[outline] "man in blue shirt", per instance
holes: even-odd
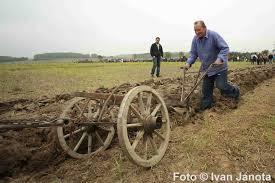
[[[190,55],[185,65],[185,69],[189,69],[198,57],[200,60],[202,65],[201,66],[202,71],[205,71],[213,62],[214,64],[208,71],[206,75],[203,80],[202,91],[203,96],[202,99],[200,109],[204,110],[212,107],[213,99],[213,94],[214,82],[216,87],[220,89],[221,95],[234,98],[238,101],[240,93],[239,87],[231,85],[227,82],[228,58],[229,48],[227,44],[221,36],[217,33],[213,31],[207,29],[205,23],[202,21],[196,21],[194,24],[195,35],[193,39],[191,48]]]

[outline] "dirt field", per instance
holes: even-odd
[[[213,172],[223,174],[229,173],[234,174],[241,172],[271,174],[274,182],[275,174],[275,111],[275,78],[275,66],[261,66],[236,69],[230,72],[229,77],[230,81],[239,85],[241,89],[241,102],[237,104],[229,99],[221,97],[218,91],[215,91],[215,106],[210,110],[200,113],[193,112],[192,117],[186,121],[178,114],[170,110],[170,116],[173,126],[168,149],[163,159],[157,166],[150,169],[145,169],[132,164],[122,152],[118,144],[118,140],[115,136],[109,149],[87,160],[77,160],[70,158],[63,153],[56,140],[55,128],[39,129],[27,129],[16,131],[0,132],[1,141],[0,148],[0,175],[4,181],[15,182],[148,182],[171,182],[173,172],[177,172],[197,174],[201,172]],[[39,98],[19,99],[0,103],[0,119],[17,119],[50,120],[59,116],[63,105],[72,97],[69,93],[52,97],[43,96]],[[122,85],[118,93],[125,94],[129,89],[139,85],[148,85],[156,89],[163,97],[167,105],[170,106],[179,100],[181,90],[180,85],[181,78],[166,78],[160,79],[152,79],[137,83],[127,83]],[[199,89],[191,100],[192,106],[196,106],[200,97]],[[109,92],[113,89],[101,87],[96,91]],[[191,84],[195,76],[191,75],[187,78]]]

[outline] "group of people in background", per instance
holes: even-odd
[[[253,54],[252,53],[250,60],[251,64],[256,64],[258,65],[263,64],[267,64],[267,63],[271,64],[273,63],[275,59],[275,55],[271,53],[267,55],[265,54],[260,53],[256,54],[257,53]]]

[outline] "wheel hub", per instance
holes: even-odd
[[[97,128],[96,125],[90,125],[92,126],[88,126],[87,129],[87,133],[90,134],[94,133],[95,132]]]
[[[162,117],[158,116],[157,117],[149,115],[145,118],[145,119],[143,123],[145,132],[147,133],[151,133],[156,129],[160,129],[162,126]]]

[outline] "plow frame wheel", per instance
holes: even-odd
[[[126,155],[133,163],[143,167],[151,167],[156,165],[163,157],[165,153],[168,146],[170,134],[170,123],[168,111],[164,101],[162,98],[155,90],[148,86],[139,86],[130,90],[125,96],[120,106],[118,117],[117,128],[118,133],[119,143],[123,151]],[[129,120],[128,113],[131,113],[130,110],[138,116],[138,123],[126,123],[130,121]],[[137,129],[136,137],[133,143],[130,142],[128,130],[133,128]],[[134,150],[137,146],[141,139],[144,139],[140,148],[144,148],[144,155],[140,155]],[[149,159],[147,149],[150,144],[153,154]],[[161,139],[158,148],[155,142],[156,138]],[[160,129],[165,130],[164,135],[156,131]],[[147,93],[147,98],[145,104],[144,103],[144,93]],[[138,110],[134,105],[134,101],[138,102]],[[151,101],[154,99],[156,106],[152,106]],[[161,114],[162,119],[155,114]],[[156,135],[154,140],[153,135]]]
[[[72,133],[76,132],[77,133],[82,133],[82,135],[80,139],[78,139],[78,141],[77,145],[73,148],[68,145],[66,139],[66,135],[69,136],[73,134],[66,134],[65,136],[64,132],[66,125],[62,126],[57,127],[57,133],[58,139],[62,149],[69,155],[74,158],[80,159],[89,157],[95,154],[108,148],[109,144],[110,145],[115,133],[115,130],[113,126],[108,127],[107,132],[108,130],[108,136],[104,139],[100,138],[99,134],[95,130],[94,133],[95,133],[94,137],[91,135],[87,127],[81,127],[73,132]],[[60,116],[60,118],[64,119],[68,119],[68,113],[70,112],[74,105],[83,100],[85,100],[85,98],[81,97],[76,97],[69,101],[71,102],[65,107],[65,108]],[[83,141],[87,141],[88,144],[86,153],[78,153],[76,149],[75,151],[74,148],[81,146],[81,145]],[[101,141],[101,146],[94,151],[91,151],[91,147],[94,141],[93,138],[95,138],[99,139],[100,143]]]

